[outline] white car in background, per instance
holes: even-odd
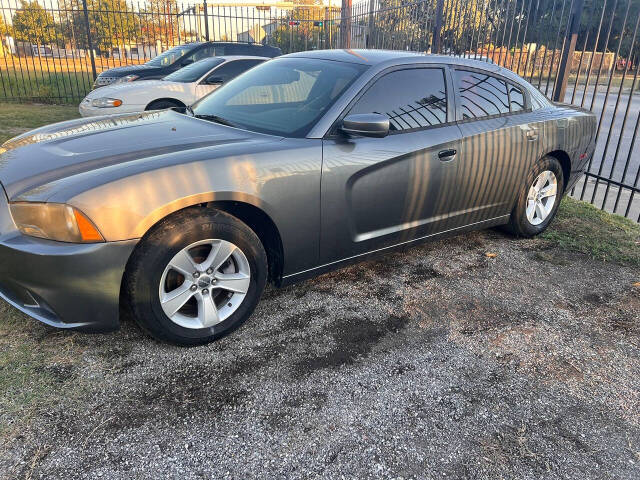
[[[175,107],[183,107],[191,105],[220,86],[256,65],[269,59],[264,57],[242,56],[217,56],[203,59],[174,72],[159,80],[144,80],[131,83],[114,84],[96,89],[89,93],[80,104],[79,111],[83,117],[99,116],[110,114],[138,112],[148,110],[157,110]]]

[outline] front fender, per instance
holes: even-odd
[[[273,222],[281,235],[285,260],[283,275],[317,266],[319,247],[320,183],[322,156],[321,140],[290,140],[290,147],[272,151],[176,164],[123,177],[79,193],[65,201],[86,214],[96,225],[107,241],[119,241],[143,237],[152,226],[176,211],[198,204],[219,201],[236,201],[251,205],[263,211]]]

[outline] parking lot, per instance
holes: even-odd
[[[206,347],[183,349],[156,343],[126,320],[121,331],[103,336],[60,332],[41,325],[2,303],[0,307],[0,396],[1,445],[0,470],[5,478],[258,478],[601,478],[632,479],[640,472],[640,228],[571,200],[544,238],[517,241],[495,230],[474,233],[386,255],[282,290],[268,290],[253,317],[233,335]]]

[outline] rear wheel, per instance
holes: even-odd
[[[511,214],[507,228],[511,232],[518,236],[531,237],[541,233],[546,229],[556,214],[563,192],[564,183],[562,167],[557,159],[553,157],[547,156],[537,162],[529,173],[525,182],[518,194],[516,204]]]
[[[229,333],[239,326],[250,316],[258,302],[266,282],[268,268],[265,251],[260,241],[252,230],[238,219],[223,212],[211,209],[193,208],[180,212],[159,224],[140,244],[129,264],[125,286],[130,308],[136,320],[145,330],[158,339],[185,346],[204,344]]]

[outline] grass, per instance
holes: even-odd
[[[31,104],[0,103],[0,144],[9,139],[26,131],[40,126],[80,117],[76,106],[71,106]]]
[[[542,239],[560,248],[588,255],[595,259],[625,265],[640,266],[640,225],[620,216],[610,214],[596,208],[590,204],[566,197],[559,208],[557,217],[546,232],[541,235]]]
[[[77,384],[66,378],[66,374],[74,363],[80,360],[81,350],[73,344],[74,335],[66,332],[56,332],[41,326],[42,336],[34,338],[34,327],[26,321],[22,314],[0,301],[0,447],[31,419],[37,411],[59,398],[73,396],[78,392]],[[74,106],[59,106],[36,104],[22,105],[10,103],[0,103],[0,143],[28,130],[44,125],[79,117],[78,109]]]
[[[60,331],[54,331],[44,326],[34,327],[24,316],[4,302],[0,302],[0,452],[8,439],[12,438],[20,429],[24,428],[37,413],[52,403],[56,403],[63,398],[73,398],[81,392],[81,388],[72,373],[74,365],[81,360],[82,349],[73,342],[76,334]]]
[[[42,103],[55,104],[76,104],[91,90],[92,78],[87,72],[48,72],[44,70],[36,70],[30,69],[17,70],[10,68],[8,69],[0,69],[0,101],[16,99],[24,100],[28,99]]]

